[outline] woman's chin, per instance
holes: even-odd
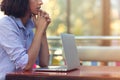
[[[34,15],[38,15],[38,12],[33,12],[32,14]]]

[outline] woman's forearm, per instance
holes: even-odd
[[[30,70],[35,62],[37,57],[38,57],[39,51],[40,53],[40,66],[43,67],[47,66],[49,62],[49,53],[48,46],[47,42],[46,33],[45,33],[48,26],[51,20],[50,19],[48,14],[43,11],[39,11],[41,12],[38,12],[38,16],[36,17],[34,14],[33,18],[34,24],[35,22],[36,30],[35,35],[31,45],[30,48],[29,47],[27,54],[28,52],[28,58],[29,56],[28,63],[25,68],[25,70]]]
[[[36,30],[35,35],[34,37],[31,45],[30,48],[29,47],[27,54],[28,52],[28,56],[29,60],[28,58],[28,63],[24,69],[27,70],[28,70],[32,69],[33,65],[34,64],[39,53],[40,49],[41,45],[40,47],[42,41],[42,37],[43,35],[41,31],[37,31]]]
[[[42,67],[47,67],[49,63],[49,51],[47,39],[46,34],[45,32],[42,38],[41,49],[40,48],[39,59],[39,65]]]

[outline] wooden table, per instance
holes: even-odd
[[[18,72],[10,73],[6,75],[6,80],[120,80],[120,67],[116,67],[100,66],[83,66],[79,67],[79,69],[74,71],[68,72],[37,72],[33,71],[29,72]]]

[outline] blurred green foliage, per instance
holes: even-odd
[[[101,0],[69,0],[70,2],[70,27],[69,25],[70,29],[70,33],[72,33],[76,35],[101,35],[102,29],[102,19],[101,4]],[[67,0],[45,0],[43,7],[46,11],[50,14],[52,21],[49,27],[47,32],[49,36],[58,36],[62,33],[67,32],[67,26],[68,28],[66,19],[67,17]]]

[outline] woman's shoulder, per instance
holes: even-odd
[[[16,25],[13,19],[9,16],[2,16],[4,17],[0,18],[0,29],[2,30],[3,29],[16,30]]]
[[[0,25],[3,24],[10,24],[12,20],[9,16],[5,15],[1,17],[0,20]]]
[[[15,23],[11,16],[4,15],[4,16],[0,18],[0,26],[4,26],[5,25],[10,26],[13,25],[11,26],[15,25]]]

